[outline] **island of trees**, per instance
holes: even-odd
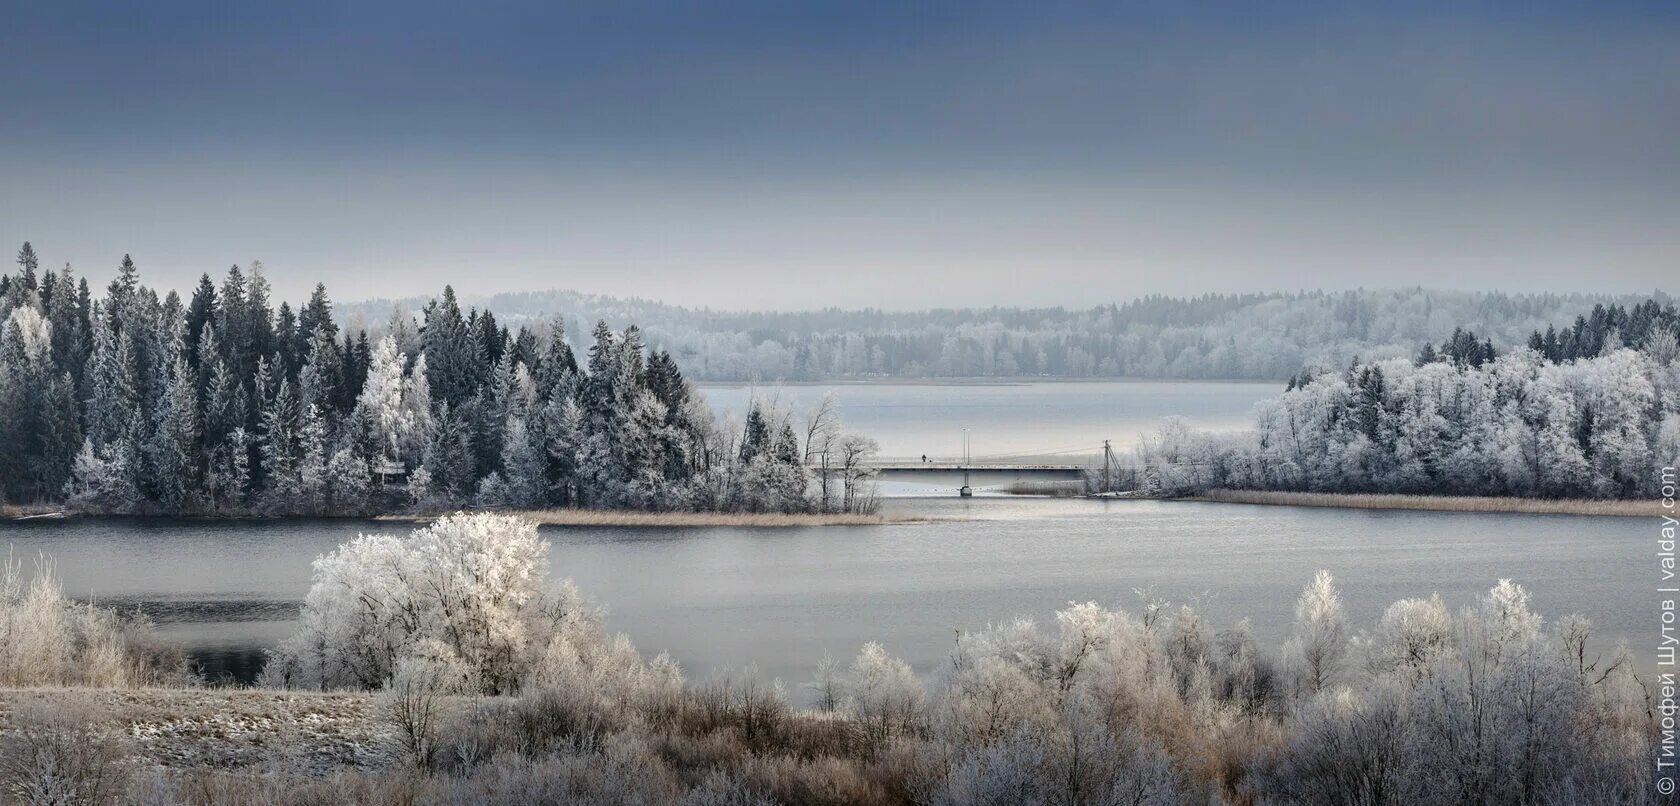
[[[1316,492],[1627,499],[1656,497],[1663,469],[1680,461],[1680,314],[1652,299],[1631,307],[1598,307],[1571,326],[1533,333],[1524,344],[1500,353],[1490,341],[1460,328],[1438,346],[1427,344],[1415,357],[1356,362],[1341,370],[1308,369],[1290,380],[1287,392],[1256,407],[1254,430],[1228,435],[1198,433],[1174,418],[1143,440],[1142,461],[1169,492],[1194,492],[1215,488]]]
[[[0,493],[10,502],[68,501],[81,511],[179,515],[354,515],[401,509],[435,511],[467,505],[514,508],[573,507],[768,513],[855,511],[872,506],[864,489],[870,440],[841,432],[831,401],[802,418],[756,403],[739,423],[720,422],[667,352],[648,349],[635,325],[616,332],[600,323],[584,356],[574,354],[559,320],[507,329],[488,311],[462,311],[451,288],[425,306],[421,323],[397,310],[377,339],[339,327],[323,285],[296,311],[286,301],[274,308],[260,266],[248,274],[233,266],[219,285],[206,275],[188,300],[144,286],[127,256],[101,299],[69,268],[40,272],[37,253],[25,242],[16,273],[0,278]]]

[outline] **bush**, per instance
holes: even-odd
[[[57,703],[51,706],[33,702],[14,713],[11,728],[0,743],[0,775],[11,798],[23,804],[114,804],[122,801],[132,781],[133,771],[128,748],[108,731],[107,720],[98,712]]]
[[[547,572],[547,544],[539,540],[532,522],[505,515],[456,513],[403,538],[366,534],[315,561],[315,580],[302,608],[300,632],[285,640],[273,654],[265,671],[266,682],[285,687],[378,689],[391,680],[401,658],[431,657],[461,668],[466,690],[491,694],[516,691],[554,628],[571,614],[547,608],[540,591]]]
[[[191,675],[184,672],[180,654],[157,639],[148,620],[137,613],[127,616],[105,608],[71,601],[64,594],[50,564],[41,562],[34,577],[26,581],[20,561],[8,559],[0,573],[0,685],[12,687],[83,686],[126,688],[149,685],[190,682]]]

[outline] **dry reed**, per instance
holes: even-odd
[[[1183,497],[1177,500],[1268,505],[1362,509],[1415,510],[1462,512],[1551,514],[1646,517],[1659,517],[1662,513],[1661,501],[1653,500],[1591,499],[1546,499],[1506,497],[1299,492],[1217,489],[1197,495]]]

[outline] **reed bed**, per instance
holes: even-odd
[[[1590,499],[1547,499],[1503,497],[1268,491],[1217,489],[1178,500],[1268,505],[1368,509],[1503,513],[1557,514],[1644,517],[1659,517],[1665,513],[1660,500]]]

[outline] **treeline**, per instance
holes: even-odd
[[[1499,355],[1468,331],[1457,331],[1438,351],[1428,346],[1415,360],[1397,359],[1356,363],[1345,370],[1299,377],[1282,396],[1257,405],[1253,432],[1225,436],[1194,433],[1180,421],[1170,421],[1143,441],[1143,459],[1168,489],[1182,491],[1220,487],[1243,489],[1551,497],[1632,498],[1657,494],[1661,468],[1680,461],[1680,330],[1673,308],[1651,301],[1626,311],[1601,307],[1561,335],[1541,336],[1542,351],[1522,346]],[[1618,334],[1642,331],[1609,323],[1643,323],[1643,336],[1633,340]],[[1569,345],[1563,353],[1547,354],[1543,348],[1552,343]]]
[[[527,508],[554,506],[783,512],[857,508],[870,500],[858,492],[871,442],[841,433],[831,405],[820,408],[796,428],[791,414],[754,406],[739,427],[719,422],[667,352],[648,350],[634,325],[617,333],[600,323],[581,361],[566,341],[562,324],[506,328],[489,311],[462,311],[451,288],[425,306],[422,323],[396,311],[376,339],[365,330],[341,331],[323,285],[295,312],[284,300],[274,309],[259,266],[248,275],[233,266],[219,286],[206,274],[188,301],[145,287],[127,256],[100,300],[68,268],[40,273],[34,249],[24,244],[17,272],[0,282],[0,491],[11,501],[69,500],[85,510],[122,513],[323,515],[360,514],[402,507],[437,509],[470,504]],[[834,467],[812,486],[806,463]]]
[[[1277,294],[1214,294],[1185,298],[1157,296],[1083,309],[1047,308],[948,309],[908,312],[827,309],[803,312],[721,312],[558,291],[494,295],[482,303],[505,321],[541,321],[558,312],[576,324],[604,319],[619,326],[639,322],[649,343],[671,352],[695,378],[706,380],[808,380],[873,377],[1117,377],[1285,380],[1305,366],[1344,367],[1354,359],[1374,360],[1413,355],[1419,346],[1458,326],[1481,333],[1484,340],[1501,351],[1524,345],[1532,332],[1580,330],[1570,324],[1580,311],[1603,307],[1606,318],[1584,317],[1586,337],[1565,358],[1592,355],[1606,333],[1615,332],[1624,343],[1638,345],[1649,322],[1635,296],[1480,293],[1413,289]],[[356,306],[371,317],[382,316],[392,303],[382,301]],[[1672,311],[1672,300],[1660,294],[1657,301]],[[1617,309],[1628,314],[1610,321]]]
[[[1643,348],[1680,330],[1680,313],[1673,304],[1663,305],[1652,299],[1636,305],[1630,310],[1620,305],[1596,305],[1589,315],[1578,315],[1573,324],[1564,326],[1561,330],[1548,326],[1543,334],[1536,329],[1529,337],[1526,347],[1555,363],[1596,356],[1619,347]]]

